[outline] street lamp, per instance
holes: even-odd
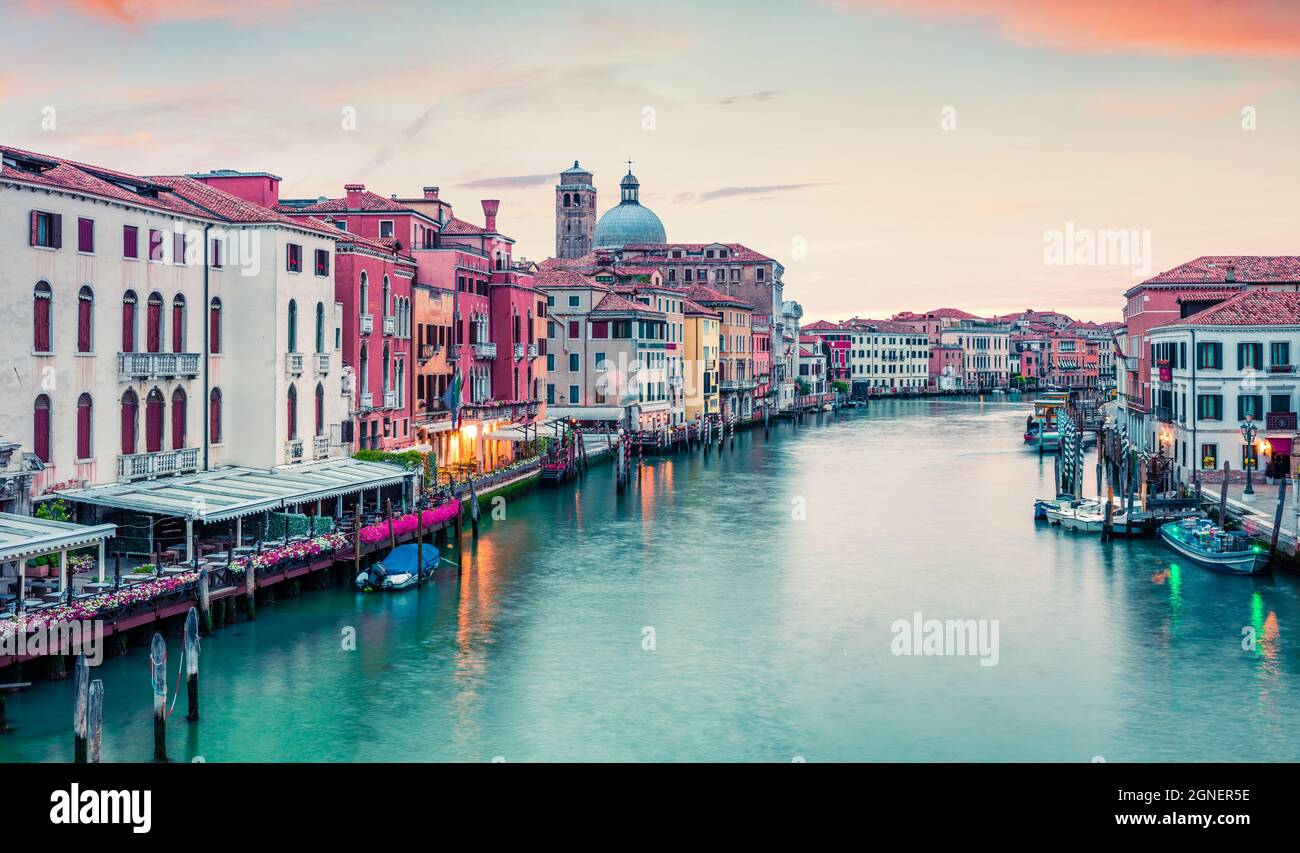
[[[1253,445],[1257,432],[1257,428],[1252,418],[1247,417],[1240,425],[1241,433],[1245,443],[1246,451],[1244,466],[1246,470],[1246,485],[1243,495],[1253,495],[1252,471],[1254,460]]]

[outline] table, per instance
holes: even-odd
[[[92,594],[97,594],[112,590],[115,585],[110,581],[105,583],[93,582],[85,584],[81,589]]]

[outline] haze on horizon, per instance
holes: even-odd
[[[4,0],[6,64],[0,72],[0,139],[12,145],[145,175],[231,168],[281,174],[284,197],[336,196],[354,180],[379,193],[410,195],[436,184],[462,217],[480,222],[479,198],[501,198],[501,229],[517,239],[517,254],[538,261],[553,253],[553,183],[576,158],[596,175],[601,211],[617,203],[617,181],[632,158],[645,202],[662,217],[670,240],[742,242],[784,263],[787,294],[804,305],[806,320],[873,317],[950,305],[986,315],[1031,307],[1098,321],[1119,319],[1122,290],[1144,277],[1132,263],[1048,265],[1044,260],[1046,232],[1124,230],[1150,236],[1149,275],[1204,254],[1296,254],[1299,18],[1286,1],[1140,0],[1102,11],[1064,0],[870,0],[608,6],[597,2],[484,2],[474,5],[290,0],[165,2],[161,0]],[[342,115],[351,109],[356,129],[344,129]]]

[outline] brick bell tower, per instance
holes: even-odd
[[[593,176],[575,160],[573,166],[560,174],[560,180],[556,187],[556,240],[555,257],[565,259],[581,257],[592,249],[596,222],[596,190],[592,181]]]

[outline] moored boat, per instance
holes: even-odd
[[[1044,508],[1044,516],[1049,523],[1059,525],[1064,528],[1087,533],[1099,533],[1103,530],[1105,521],[1105,503],[1094,500],[1074,500],[1067,498],[1056,501],[1053,507],[1049,501]],[[1112,522],[1122,524],[1125,520],[1125,509],[1117,506],[1112,511]]]
[[[1201,566],[1212,570],[1231,574],[1250,575],[1264,570],[1267,564],[1267,556],[1261,547],[1253,543],[1245,533],[1224,530],[1208,519],[1189,519],[1181,521],[1170,522],[1160,526],[1160,536],[1163,543],[1173,551]]]
[[[423,570],[417,565],[420,561],[419,547],[412,543],[395,547],[381,560],[360,573],[354,581],[360,591],[396,591],[409,588],[419,583],[421,579],[430,577],[441,561],[441,556],[437,547],[431,543],[423,546]]]

